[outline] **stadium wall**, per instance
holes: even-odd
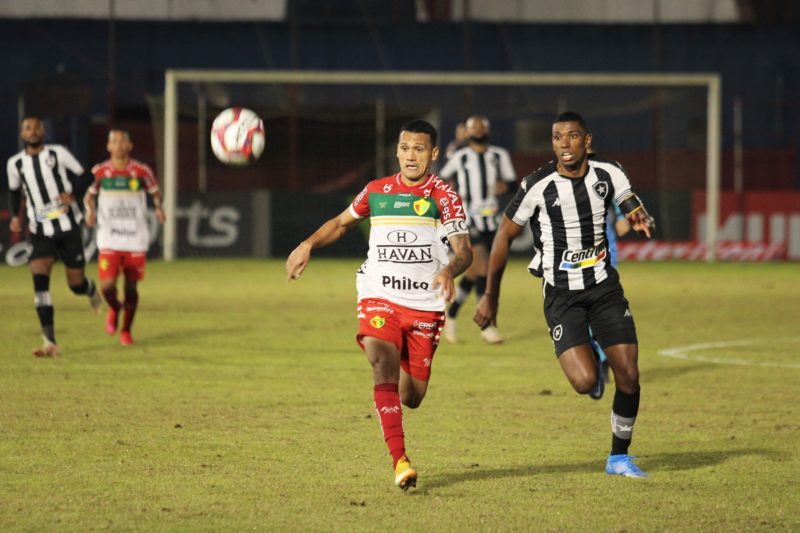
[[[26,105],[29,112],[45,107],[50,117],[59,118],[48,104],[62,94],[60,121],[56,121],[54,135],[77,148],[78,156],[88,156],[87,124],[106,122],[113,111],[116,120],[149,120],[147,96],[163,94],[163,75],[166,68],[281,69],[483,71],[650,71],[721,72],[723,80],[724,147],[732,145],[731,99],[740,95],[745,101],[744,147],[750,149],[798,146],[800,117],[800,34],[793,25],[756,26],[752,25],[517,25],[470,24],[468,36],[462,23],[343,22],[334,26],[318,23],[299,24],[294,31],[288,23],[122,22],[115,23],[114,90],[110,90],[108,22],[84,20],[0,19],[0,44],[5,52],[0,58],[0,118],[6,125],[17,122],[19,98],[29,94]],[[18,144],[15,129],[8,127],[0,131],[0,150],[12,154]],[[406,35],[413,35],[422,45],[408,49]]]

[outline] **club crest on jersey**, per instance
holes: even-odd
[[[131,178],[129,181],[129,186],[130,190],[134,191],[138,191],[140,187],[140,182],[138,178]]]
[[[416,214],[420,216],[424,215],[429,209],[431,204],[426,198],[421,198],[413,203],[413,207]]]
[[[382,328],[385,324],[386,320],[384,318],[379,315],[376,315],[370,319],[370,323],[374,328],[378,329]]]
[[[51,155],[45,159],[45,164],[51,169],[55,167],[56,163],[56,162],[55,158]]]
[[[601,199],[605,199],[608,193],[609,188],[607,183],[602,181],[597,181],[592,187],[596,195]]]

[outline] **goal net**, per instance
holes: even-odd
[[[491,143],[509,149],[519,179],[551,159],[550,126],[555,115],[568,109],[583,114],[593,135],[596,152],[620,161],[658,223],[657,238],[672,241],[703,241],[705,258],[715,258],[719,212],[720,164],[720,78],[718,74],[554,73],[499,73],[341,72],[172,70],[167,72],[163,114],[163,174],[167,220],[163,236],[164,258],[229,255],[266,257],[284,255],[315,228],[347,207],[347,202],[371,179],[397,172],[396,145],[399,126],[417,116],[428,120],[439,129],[440,167],[446,159],[446,146],[453,140],[455,125],[476,113],[490,118]],[[267,147],[259,161],[247,167],[228,167],[214,159],[209,142],[209,126],[219,111],[230,106],[250,107],[264,119]],[[355,231],[321,254],[362,255],[367,243],[363,233]],[[516,246],[524,250],[531,243],[523,241]]]

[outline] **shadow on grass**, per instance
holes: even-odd
[[[173,329],[155,334],[144,331],[139,335],[134,327],[132,331],[135,342],[133,346],[140,349],[161,348],[165,346],[180,346],[187,343],[195,343],[196,339],[211,338],[219,335],[219,331],[208,327],[186,327]],[[95,332],[93,333],[99,340],[93,344],[69,349],[70,355],[85,354],[93,354],[110,350],[106,333]],[[233,328],[225,326],[226,333],[231,335],[248,333],[249,329],[245,327],[237,327]],[[118,332],[114,338],[115,350],[118,346]]]
[[[720,366],[712,363],[696,363],[692,364],[683,364],[679,366],[670,366],[655,368],[640,370],[640,382],[644,383],[670,379],[676,378],[688,374],[696,372],[705,371],[718,368]]]
[[[549,463],[487,469],[475,466],[472,470],[448,474],[435,475],[426,480],[416,492],[425,495],[429,491],[466,482],[521,477],[529,477],[534,478],[541,475],[584,473],[604,473],[604,458],[599,460],[555,464]],[[638,457],[637,464],[656,478],[660,473],[690,470],[716,465],[735,458],[754,455],[775,461],[785,459],[787,454],[773,450],[761,448],[738,449],[701,452],[681,452],[660,454]]]
[[[174,328],[155,335],[143,333],[140,338],[134,337],[137,345],[144,347],[162,345],[166,342],[174,341],[178,343],[182,341],[189,340],[193,341],[200,338],[219,336],[219,329],[212,327],[188,327],[186,328]],[[243,334],[251,331],[251,328],[243,327],[233,327],[225,324],[224,329],[227,335]],[[132,330],[135,336],[136,331]]]

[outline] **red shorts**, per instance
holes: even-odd
[[[356,339],[359,345],[363,349],[363,338],[369,336],[393,343],[401,353],[401,368],[416,379],[428,381],[430,377],[432,361],[439,342],[441,330],[444,324],[445,316],[443,312],[415,310],[395,304],[383,299],[362,299],[358,304],[359,330]]]
[[[139,281],[143,279],[145,270],[146,258],[146,252],[136,252],[105,250],[101,250],[99,254],[98,261],[99,277],[101,281],[115,280],[121,269],[126,279]]]

